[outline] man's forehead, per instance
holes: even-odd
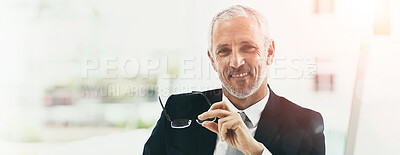
[[[233,42],[240,44],[256,44],[257,42],[256,38],[252,36],[248,35],[236,35],[232,36],[228,35],[219,35],[221,36],[216,36],[216,38],[213,42],[215,43],[212,43],[216,46],[228,45],[232,45]]]
[[[259,25],[255,19],[255,18],[240,17],[236,17],[228,20],[221,20],[216,22],[213,33],[213,44],[218,44],[226,42],[230,42],[233,41],[243,43],[253,43],[255,39],[260,39],[258,38],[262,36],[262,33]]]

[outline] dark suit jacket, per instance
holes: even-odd
[[[282,97],[278,96],[270,89],[270,96],[261,116],[255,135],[255,139],[263,144],[272,154],[277,155],[310,154],[316,155],[325,154],[325,140],[323,132],[324,128],[322,116],[317,112],[301,107]],[[170,96],[166,104],[166,109],[172,120],[177,119],[193,119],[190,127],[183,129],[172,129],[169,122],[163,114],[162,114],[144,148],[143,154],[148,155],[212,155],[216,144],[216,134],[194,122],[198,115],[208,110],[209,106],[203,97],[197,94],[186,93]],[[218,89],[202,92],[209,98],[212,103],[218,102],[222,100],[222,89]]]

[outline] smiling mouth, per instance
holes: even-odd
[[[230,75],[234,78],[238,78],[243,77],[248,75],[248,72],[245,73],[237,74]]]

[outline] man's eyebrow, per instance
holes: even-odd
[[[240,44],[253,44],[255,42],[249,41],[241,41]]]

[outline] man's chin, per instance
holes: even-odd
[[[242,83],[234,82],[226,83],[224,83],[228,85],[224,85],[225,89],[232,95],[240,99],[243,99],[248,97],[249,96],[250,96],[259,89],[259,85],[257,88],[257,85],[251,85],[250,81],[247,80]]]
[[[237,94],[234,96],[238,95],[243,96],[248,96],[245,94],[249,94],[250,89],[249,87],[237,86],[232,87],[232,85],[228,88],[226,88],[228,91],[229,92],[232,94]]]
[[[237,90],[228,90],[229,93],[235,97],[239,99],[244,99],[251,95],[248,91],[241,89]]]

